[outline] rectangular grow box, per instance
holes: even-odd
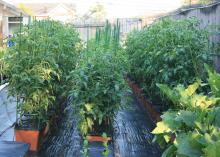
[[[21,117],[21,118],[17,120],[15,127],[15,131],[16,141],[19,142],[25,142],[30,144],[30,151],[38,151],[39,147],[41,144],[46,134],[47,134],[49,125],[45,123],[42,123],[34,117],[36,116],[32,114],[26,114]]]
[[[88,132],[87,138],[89,142],[107,142],[112,140],[113,130],[113,129],[112,125],[111,120],[107,120],[103,121],[99,126],[98,122],[95,122],[93,128],[93,129]],[[105,133],[109,136],[107,137],[102,137],[102,134]]]

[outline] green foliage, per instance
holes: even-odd
[[[47,21],[34,21],[32,24],[22,27],[20,31],[15,34],[12,39],[16,44],[16,45],[8,49],[8,55],[5,60],[7,65],[5,69],[5,73],[9,79],[9,89],[10,95],[16,96],[17,95],[23,99],[18,109],[20,115],[27,114],[36,114],[37,118],[43,120],[47,120],[48,116],[48,110],[54,106],[55,101],[62,97],[66,97],[69,89],[67,78],[69,72],[75,68],[81,45],[78,35],[71,25],[64,25],[58,22],[45,20]]]
[[[6,49],[2,48],[0,48],[0,85],[3,84],[4,80],[3,82],[3,70],[5,65],[4,58],[6,54]]]
[[[6,52],[6,49],[2,48],[0,48],[0,60],[2,61],[3,58]]]
[[[88,43],[87,48],[80,58],[78,66],[75,70],[71,72],[70,80],[72,80],[72,89],[71,94],[74,98],[73,104],[80,107],[80,122],[79,126],[81,134],[85,135],[88,131],[92,129],[94,124],[100,124],[105,121],[112,118],[114,114],[120,107],[121,99],[124,95],[125,91],[127,88],[123,75],[125,70],[124,53],[119,46],[120,45],[114,41],[119,37],[114,37],[115,33],[111,31],[112,29],[111,25],[107,23],[105,28],[97,33],[96,40],[93,39]]]
[[[198,0],[195,2],[194,0],[194,2],[191,0],[182,0],[182,4],[185,6],[188,6],[196,4],[194,3],[199,4],[205,5],[215,2],[219,0]]]
[[[199,0],[199,3],[205,5],[215,2],[217,0]]]
[[[83,155],[84,157],[88,157],[88,149],[89,143],[87,138],[84,138],[83,143]]]
[[[93,125],[93,121],[98,121],[99,125],[107,118],[112,117],[115,111],[119,108],[120,104],[125,88],[125,80],[124,80],[120,65],[117,64],[117,60],[121,58],[116,58],[113,54],[105,52],[105,54],[101,53],[99,54],[95,54],[86,59],[87,58],[82,58],[83,61],[81,63],[71,74],[73,78],[73,86],[72,84],[73,89],[71,93],[74,97],[74,103],[80,106],[80,117],[84,120],[81,124],[80,129],[83,134],[87,133],[88,129],[91,129]]]
[[[209,75],[208,82],[213,94],[212,96],[202,95],[201,93],[198,95],[196,91],[201,83],[197,82],[191,85],[186,88],[180,85],[172,90],[166,85],[158,85],[161,90],[173,102],[175,102],[175,110],[169,110],[161,116],[162,121],[158,122],[156,128],[152,132],[155,136],[154,141],[157,141],[161,146],[166,149],[163,154],[163,157],[183,156],[186,157],[198,157],[202,156],[207,157],[215,157],[219,156],[219,151],[220,131],[220,121],[219,116],[220,114],[218,91],[220,88],[219,84],[218,80],[220,79],[220,75],[213,71],[206,65],[207,70]],[[167,88],[169,92],[165,92]]]
[[[211,88],[212,94],[217,97],[220,97],[220,74],[217,73],[212,71],[212,69],[206,64],[205,63],[205,67],[208,73],[209,77],[208,82]]]
[[[131,64],[130,73],[134,80],[138,82],[145,91],[151,100],[158,100],[163,97],[163,96],[156,86],[156,83],[166,84],[172,87],[177,86],[179,83],[185,85],[192,83],[198,78],[204,78],[201,65],[205,62],[209,63],[210,60],[208,52],[208,35],[207,31],[199,29],[199,22],[195,19],[187,19],[177,20],[167,19],[163,19],[156,22],[140,31],[136,31],[130,34],[127,39],[126,44],[126,51],[129,57],[129,63]],[[162,104],[167,103],[164,100]]]
[[[108,141],[107,140],[103,142],[104,150],[103,151],[103,155],[106,157],[108,157],[109,153],[108,145]],[[103,138],[107,138],[107,134],[105,133],[103,133],[102,136]]]
[[[105,26],[105,27],[101,29],[102,28],[97,28],[96,32],[96,36],[95,39],[89,41],[87,46],[90,51],[95,51],[99,49],[102,49],[102,51],[119,51],[119,49],[121,50],[119,43],[120,37],[120,25],[119,21],[114,25],[112,26],[107,20]]]

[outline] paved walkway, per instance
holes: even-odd
[[[14,141],[14,127],[10,128],[9,127],[13,125],[15,123],[16,119],[16,100],[14,98],[10,97],[8,98],[7,86],[1,90],[0,91],[0,141]],[[8,128],[10,129],[7,129]]]

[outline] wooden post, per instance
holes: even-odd
[[[89,40],[89,26],[87,26],[87,44]]]
[[[2,24],[3,26],[2,22],[3,24],[1,17],[0,18],[0,47],[3,47],[3,29]],[[0,16],[1,16],[1,15],[0,14]]]
[[[3,12],[0,12],[0,47],[4,46],[3,45]]]

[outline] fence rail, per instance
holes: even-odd
[[[206,28],[210,33],[210,41],[220,46],[220,2],[218,2],[205,6],[201,6],[199,7],[186,9],[181,11],[172,13],[166,16],[176,19],[181,19],[186,18],[195,17],[201,21],[200,25],[198,26],[201,28]],[[218,50],[213,50],[213,53],[218,53],[214,55],[213,56],[213,66],[216,71],[220,73],[220,56]]]
[[[73,25],[75,28],[79,33],[82,40],[86,42],[87,41],[92,38],[95,37],[97,27],[98,28],[103,28],[105,24],[105,21],[78,21],[73,24]],[[134,30],[138,30],[142,29],[146,22],[145,23],[143,22],[144,20],[140,18],[126,18],[122,19],[115,19],[111,21],[108,21],[113,24],[114,24],[118,21],[120,24],[120,34],[122,37]]]
[[[217,2],[206,6],[202,6],[194,8],[191,8],[176,12],[174,12],[164,17],[171,17],[175,19],[181,19],[186,18],[195,17],[201,21],[200,26],[198,27],[207,29],[211,32],[210,39],[211,41],[215,43],[220,43],[220,34],[219,36],[220,30],[220,2]]]

